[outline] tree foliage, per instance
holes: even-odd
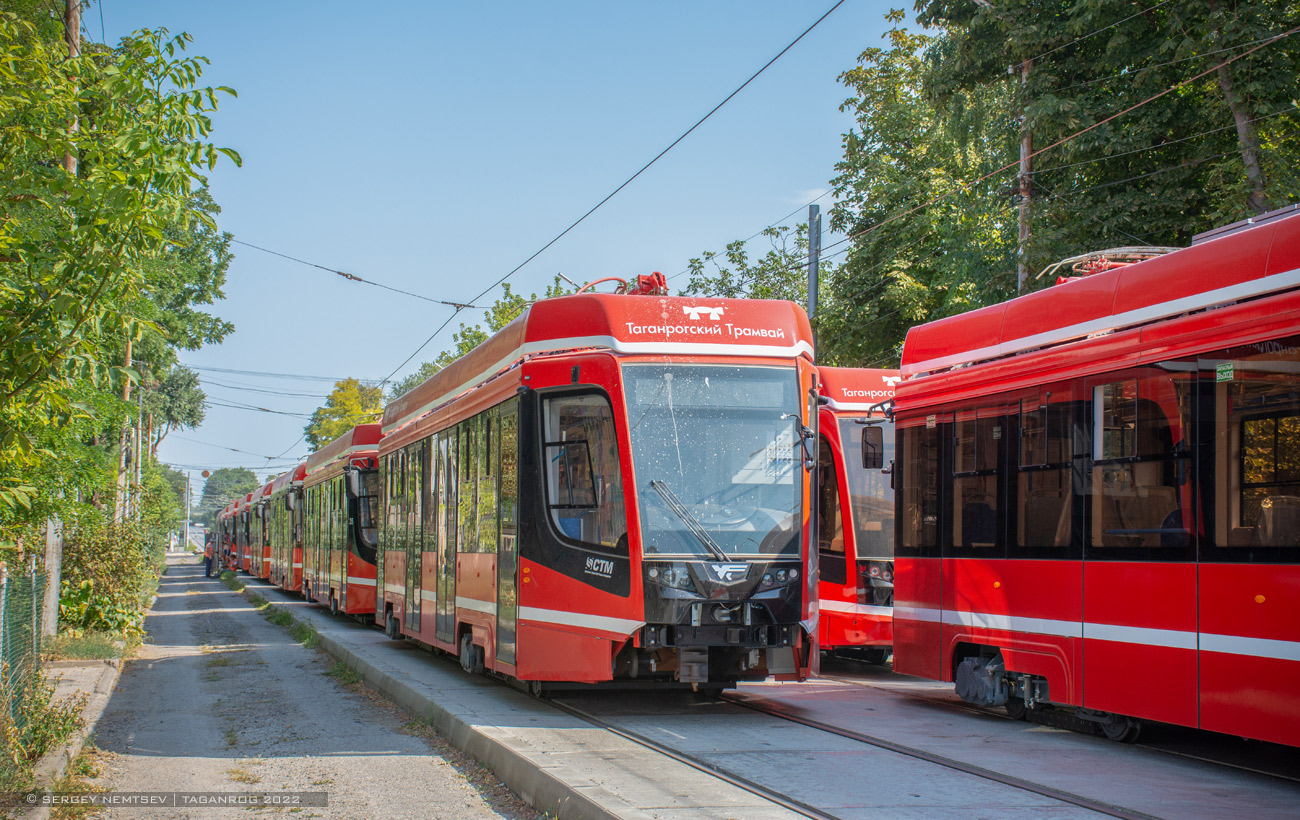
[[[328,444],[358,425],[378,421],[383,412],[383,392],[381,387],[368,385],[355,378],[348,378],[335,383],[334,388],[327,397],[325,405],[314,411],[305,430],[306,441],[314,451]]]
[[[472,350],[523,313],[526,308],[541,298],[550,298],[569,294],[574,291],[564,285],[558,275],[540,298],[535,292],[527,298],[515,293],[508,282],[503,285],[504,295],[496,300],[492,306],[486,310],[483,325],[468,325],[461,323],[459,330],[453,334],[453,345],[432,361],[425,362],[413,373],[393,383],[388,394],[389,401],[399,397],[425,381],[437,372]]]
[[[220,296],[212,279],[190,290],[167,282],[159,260],[183,258],[193,250],[183,237],[194,235],[195,222],[213,228],[211,201],[204,196],[205,176],[223,154],[238,162],[238,155],[209,141],[218,95],[233,91],[199,85],[206,59],[185,55],[189,35],[170,36],[165,30],[143,31],[123,39],[116,48],[85,48],[81,57],[66,58],[59,32],[0,11],[0,508],[32,507],[38,477],[60,453],[40,445],[46,431],[93,411],[97,404],[76,399],[96,390],[116,392],[123,380],[139,378],[136,369],[122,362],[125,340],[141,341],[150,334],[184,345],[219,339],[229,329],[186,313],[189,304]],[[64,167],[64,156],[77,158],[75,174]]]
[[[198,520],[210,528],[215,526],[216,515],[233,499],[246,495],[264,484],[259,480],[254,472],[246,468],[221,468],[213,471],[205,482],[196,512]]]

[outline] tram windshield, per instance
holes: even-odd
[[[858,559],[891,559],[894,555],[894,493],[892,475],[895,458],[893,424],[885,421],[873,420],[884,430],[883,441],[882,468],[864,468],[861,456],[863,432],[867,429],[863,418],[841,418],[839,424],[848,484],[848,492],[851,510],[849,516],[855,533]]]
[[[799,515],[802,487],[797,451],[797,417],[802,405],[795,367],[635,364],[624,367],[627,409],[644,553],[649,554],[698,555],[710,558],[755,555],[797,555],[800,547]]]

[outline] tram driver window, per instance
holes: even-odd
[[[604,396],[592,394],[562,396],[546,399],[544,412],[545,426],[544,458],[547,487],[547,503],[556,529],[567,538],[584,543],[627,550],[627,530],[619,453],[611,408]]]

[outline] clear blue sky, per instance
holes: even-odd
[[[193,35],[191,51],[211,59],[204,82],[238,89],[216,117],[216,142],[241,152],[244,166],[223,165],[210,177],[222,228],[244,241],[434,298],[464,301],[520,263],[675,139],[834,4],[834,0],[647,2],[422,2],[406,3],[108,0],[87,10],[82,26],[89,37],[112,41],[137,28],[161,26]],[[713,117],[593,216],[511,279],[516,291],[540,292],[558,271],[575,280],[684,270],[690,257],[751,235],[801,206],[827,190],[851,118],[837,109],[847,94],[836,78],[867,48],[880,45],[888,3],[849,0]],[[276,379],[201,370],[210,399],[306,415],[322,403],[334,377],[383,378],[425,340],[451,309],[379,290],[238,245],[218,314],[237,326],[225,343],[182,356],[189,365],[316,376],[326,379]],[[288,466],[184,439],[266,455],[304,456],[303,418],[212,406],[201,428],[173,433],[159,452],[169,462],[197,470],[242,464],[264,476]],[[404,375],[451,344],[451,331],[481,315],[468,311],[397,376]],[[311,395],[288,396],[248,391],[246,387]]]

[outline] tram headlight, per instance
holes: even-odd
[[[651,567],[647,569],[646,576],[653,583],[670,588],[693,591],[695,586],[688,568],[684,565],[672,565],[663,567]]]
[[[760,588],[767,588],[772,586],[774,582],[773,576],[770,572],[763,575],[760,584]]]

